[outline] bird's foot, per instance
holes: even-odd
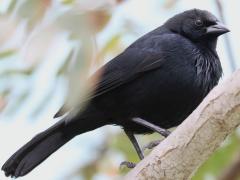
[[[166,129],[159,128],[158,132],[157,130],[156,132],[157,132],[161,135],[166,138],[167,137],[171,134],[171,131],[170,131]]]
[[[162,140],[156,140],[152,141],[144,146],[143,148],[143,152],[144,151],[147,149],[151,150],[152,149],[158,145],[159,145]]]
[[[123,169],[121,168],[126,167],[130,169],[134,168],[136,165],[136,163],[125,161],[123,161],[120,165],[120,169]]]

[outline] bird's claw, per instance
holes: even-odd
[[[126,167],[130,169],[134,168],[136,165],[136,163],[125,161],[123,161],[120,165],[120,169],[124,167]]]
[[[147,149],[151,150],[152,149],[158,145],[159,145],[162,140],[154,140],[156,141],[152,141],[144,146],[143,148],[143,152],[144,151]]]

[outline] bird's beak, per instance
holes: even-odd
[[[209,26],[208,28],[207,26],[206,33],[206,34],[219,36],[220,35],[224,34],[228,32],[229,32],[231,31],[227,28],[226,27],[226,26],[219,22],[217,22],[217,24]]]

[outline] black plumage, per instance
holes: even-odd
[[[102,75],[90,99],[88,104],[84,110],[73,115],[71,112],[65,117],[52,127],[38,135],[25,145],[18,151],[3,165],[2,170],[5,171],[6,176],[12,176],[17,177],[25,175],[60,147],[75,136],[108,124],[113,124],[122,126],[125,131],[131,134],[141,133],[140,134],[153,132],[153,130],[131,119],[140,118],[162,128],[170,128],[179,125],[199,104],[214,86],[216,86],[222,74],[222,68],[216,50],[217,37],[229,31],[222,25],[221,25],[215,16],[206,11],[195,9],[186,11],[171,18],[163,25],[152,31],[140,38],[131,45],[123,52],[101,68]],[[139,158],[143,158],[142,154]]]

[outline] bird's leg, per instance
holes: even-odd
[[[171,132],[158,126],[151,123],[143,119],[139,118],[133,118],[132,121],[136,123],[146,127],[160,134],[164,137],[168,137],[166,136],[170,135]]]
[[[132,132],[125,130],[126,135],[127,135],[134,147],[141,161],[144,157],[143,153],[142,151],[137,141],[137,140]],[[131,162],[125,161],[121,163],[120,166],[120,167],[123,166],[127,166],[129,168],[133,168],[137,165],[136,164]]]
[[[132,121],[134,121],[136,123],[146,127],[160,134],[164,137],[166,138],[171,132],[167,130],[153,124],[143,119],[139,118],[133,118]],[[144,146],[143,150],[148,149],[152,149],[159,144],[160,144],[161,140],[155,140]]]
[[[128,131],[125,131],[126,134],[130,140],[134,147],[141,161],[144,157],[143,152],[142,151],[137,141],[137,140],[132,132]]]

